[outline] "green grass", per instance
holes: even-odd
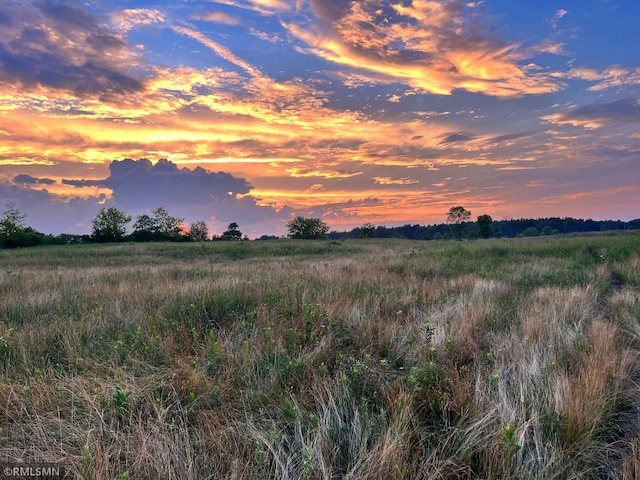
[[[640,234],[621,234],[471,241],[410,242],[405,240],[226,242],[199,244],[128,244],[45,247],[0,251],[0,455],[9,462],[32,461],[63,464],[79,478],[417,478],[452,479],[640,478],[639,392],[640,364]]]

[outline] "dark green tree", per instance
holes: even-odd
[[[131,222],[132,217],[114,207],[100,209],[96,216],[92,222],[92,239],[97,242],[119,242],[125,239],[127,232],[127,224]]]
[[[447,222],[450,226],[453,235],[461,241],[462,235],[462,224],[468,221],[471,216],[471,212],[460,206],[455,207],[451,207],[447,215]]]
[[[133,231],[132,235],[135,241],[153,241],[155,238],[156,231],[154,219],[147,215],[148,214],[144,214],[137,217],[135,222],[133,226]]]
[[[52,241],[52,237],[43,234],[26,225],[26,216],[16,207],[15,203],[10,201],[6,203],[6,209],[0,216],[0,247],[9,248],[23,247],[39,245]]]
[[[198,219],[198,221],[191,223],[189,230],[188,235],[193,241],[204,241],[208,240],[209,233],[207,225],[204,221]]]
[[[493,227],[492,229],[493,220],[490,215],[481,215],[477,217],[478,234],[483,238],[486,239],[493,235]]]
[[[179,240],[182,232],[182,224],[185,220],[183,218],[171,216],[164,207],[160,206],[152,210],[155,232],[159,240]]]
[[[329,226],[319,218],[307,218],[300,216],[298,216],[287,223],[288,231],[288,237],[294,239],[324,239],[329,231]]]
[[[373,224],[369,223],[365,223],[360,229],[359,237],[362,238],[376,238],[376,228]]]
[[[239,226],[236,222],[233,222],[228,225],[228,229],[224,232],[221,238],[223,240],[241,240],[242,236],[242,233],[238,230]]]
[[[0,218],[0,245],[5,246],[11,246],[16,241],[18,237],[25,228],[26,215],[22,214],[16,206],[14,202],[10,201],[6,203],[5,209]]]
[[[183,218],[171,216],[165,207],[156,207],[152,212],[152,216],[145,214],[138,216],[133,227],[133,238],[137,241],[176,241],[182,238],[182,229]]]

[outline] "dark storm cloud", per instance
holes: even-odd
[[[100,208],[114,206],[135,217],[144,213],[149,213],[154,207],[163,206],[172,214],[184,218],[187,225],[197,219],[222,225],[237,221],[243,227],[242,231],[252,236],[284,229],[284,221],[292,215],[292,210],[286,207],[277,211],[271,207],[258,205],[258,200],[248,194],[253,187],[245,180],[224,172],[213,172],[200,167],[192,169],[179,167],[171,161],[163,159],[154,164],[148,159],[124,159],[110,164],[108,177],[103,179],[63,179],[63,184],[80,188],[93,187],[112,189],[111,199],[103,194],[83,199],[79,197],[64,197],[53,194],[44,189],[36,190],[33,185],[48,183],[49,179],[38,178],[25,174],[16,175],[11,183],[0,184],[0,201],[15,201],[18,207],[29,216],[28,223],[37,229],[46,233],[90,233],[91,220]]]
[[[39,178],[26,174],[18,174],[13,179],[14,183],[19,184],[29,184],[34,185],[38,184],[47,185],[51,185],[55,183],[55,180],[47,178]]]
[[[112,189],[112,197],[109,203],[135,216],[149,211],[157,206],[164,206],[174,215],[185,218],[186,223],[202,219],[206,221],[213,219],[218,222],[227,223],[234,221],[242,225],[253,224],[255,231],[245,230],[248,234],[258,233],[282,223],[291,214],[287,208],[277,211],[270,207],[258,205],[257,199],[249,195],[252,187],[246,180],[224,172],[215,172],[199,167],[192,169],[179,167],[169,160],[161,159],[155,164],[145,158],[137,160],[129,159],[111,162],[109,176],[102,180],[64,179],[64,184],[80,187],[94,186]]]
[[[225,200],[238,194],[243,195],[249,193],[252,187],[245,179],[235,177],[228,173],[220,172],[214,172],[198,167],[192,170],[187,168],[180,168],[174,163],[165,159],[160,159],[155,165],[147,159],[134,160],[130,159],[112,162],[110,166],[110,176],[100,184],[113,190],[113,199],[119,204],[149,207],[165,204],[197,204]]]
[[[127,71],[131,64],[129,45],[104,25],[104,20],[84,10],[58,2],[7,1],[2,19],[5,35],[0,36],[0,82],[20,85],[27,88],[43,86],[70,92],[80,96],[98,96],[104,99],[111,95],[118,95],[142,91],[144,84]]]

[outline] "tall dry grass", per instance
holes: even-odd
[[[0,419],[0,455],[6,462],[58,462],[79,478],[392,478],[467,479],[638,478],[638,438],[640,306],[637,235],[462,242],[367,241],[117,245],[52,247],[0,252]]]

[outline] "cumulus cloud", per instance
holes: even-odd
[[[292,215],[291,209],[286,206],[277,210],[269,206],[260,205],[258,199],[250,195],[252,187],[246,180],[224,172],[213,172],[200,167],[192,169],[180,167],[164,158],[154,163],[144,158],[139,160],[127,159],[112,162],[109,167],[109,175],[102,179],[63,179],[61,183],[72,188],[98,187],[111,192],[110,196],[102,194],[82,198],[72,193],[64,195],[56,194],[37,186],[55,184],[53,179],[39,178],[26,174],[18,174],[9,180],[0,178],[0,202],[12,200],[28,217],[28,225],[47,233],[90,233],[91,221],[100,207],[114,206],[134,216],[150,212],[154,207],[163,206],[173,215],[185,218],[187,224],[196,220],[204,220],[210,225],[212,232],[217,232],[233,221],[245,227],[241,230],[250,235],[259,235],[263,233],[284,233],[286,220]]]
[[[199,167],[193,169],[183,168],[168,160],[161,159],[155,163],[143,158],[139,160],[127,159],[112,162],[109,169],[110,173],[107,178],[93,183],[95,185],[109,188],[112,192],[111,202],[118,207],[136,214],[162,205],[191,222],[196,219],[203,219],[212,223],[227,223],[232,221],[255,224],[254,227],[267,221],[277,225],[287,215],[287,211],[280,212],[268,207],[259,205],[258,200],[250,195],[252,187],[246,180],[224,172],[215,172]],[[65,180],[67,183],[86,186],[91,182]]]
[[[160,159],[155,165],[148,159],[133,160],[129,159],[112,162],[110,166],[110,176],[101,183],[113,191],[113,200],[120,205],[128,205],[145,208],[164,203],[169,203],[173,205],[195,205],[212,201],[222,201],[249,193],[251,188],[247,181],[223,172],[212,172],[198,166],[194,169],[180,168],[174,163],[165,159]]]

